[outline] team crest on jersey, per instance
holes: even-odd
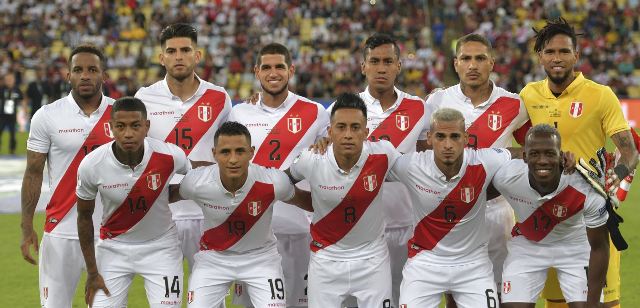
[[[194,297],[194,291],[188,291],[188,302],[190,305],[193,301]]]
[[[465,186],[467,187],[462,187],[460,190],[461,196],[460,194],[461,201],[462,201],[466,203],[471,203],[473,200],[475,195],[474,194],[474,187],[470,186]]]
[[[205,106],[198,106],[198,117],[201,121],[206,122],[210,121],[212,118],[212,107],[208,105],[203,105]]]
[[[110,125],[107,121],[107,123],[104,123],[103,126],[105,135],[112,139],[114,138],[114,136],[110,127]]]
[[[496,131],[497,131],[502,128],[502,116],[499,114],[493,114],[493,113],[488,115],[488,126],[491,130]]]
[[[561,204],[555,204],[553,207],[553,215],[559,218],[562,218],[566,216],[568,211],[567,207],[566,207]]]
[[[260,214],[262,210],[261,203],[261,201],[251,201],[253,202],[248,202],[247,206],[248,212],[251,216],[256,216]]]
[[[410,126],[410,119],[408,115],[403,115],[400,114],[396,115],[396,127],[402,131],[406,131]]]
[[[158,189],[162,184],[161,177],[159,173],[155,173],[157,174],[151,174],[147,175],[147,180],[148,188],[154,190],[154,191]]]
[[[375,190],[377,186],[377,179],[375,174],[373,174],[371,175],[365,176],[363,179],[364,183],[364,187],[367,191],[371,192]]]
[[[302,119],[298,117],[289,117],[287,120],[288,125],[288,129],[290,132],[295,134],[302,130]]]
[[[503,294],[506,294],[510,293],[511,289],[511,283],[510,281],[507,281],[503,282]]]
[[[577,118],[582,115],[583,109],[583,103],[581,102],[572,102],[570,108],[570,114],[573,118]]]

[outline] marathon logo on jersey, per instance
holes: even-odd
[[[570,114],[573,118],[577,118],[582,114],[583,110],[583,103],[581,102],[572,102],[570,108]]]
[[[288,129],[290,132],[295,134],[302,130],[302,119],[298,117],[290,117],[287,119]]]
[[[493,114],[493,113],[488,115],[488,126],[491,130],[496,131],[497,131],[502,128],[502,116],[499,114]]]
[[[402,131],[406,131],[410,126],[410,119],[408,115],[398,114],[396,116],[396,127]]]
[[[193,301],[194,297],[194,291],[188,291],[188,302],[190,305]]]
[[[470,186],[465,186],[467,187],[462,187],[460,190],[461,196],[460,194],[461,201],[465,202],[466,203],[470,203],[473,201],[474,197],[474,187]]]
[[[370,192],[374,191],[377,187],[377,179],[375,174],[370,175],[366,176],[363,178],[364,184],[365,191],[366,190]]]
[[[161,175],[158,173],[154,174],[151,174],[147,176],[147,178],[148,188],[154,190],[154,191],[158,189],[161,185]]]
[[[114,136],[110,127],[110,124],[107,122],[106,124],[105,122],[103,126],[105,135],[112,139],[114,138]]]
[[[248,213],[252,216],[256,216],[260,214],[262,209],[261,202],[262,201],[254,201],[252,202],[248,202],[247,206],[248,210]]]
[[[557,204],[553,206],[553,215],[559,218],[562,218],[566,216],[568,211],[568,208],[560,204]]]
[[[503,292],[501,293],[505,294],[509,294],[511,290],[511,283],[510,281],[506,281],[504,282],[503,283]]]
[[[201,121],[206,122],[210,121],[212,118],[212,107],[209,105],[200,105],[202,106],[198,106],[198,117]]]

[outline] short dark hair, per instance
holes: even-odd
[[[562,146],[561,145],[561,136],[556,128],[548,124],[537,124],[528,130],[525,137],[525,149],[526,147],[527,141],[528,141],[530,137],[535,136],[543,135],[552,136],[556,136],[556,137],[558,141],[558,147]]]
[[[261,48],[258,54],[256,62],[259,67],[261,64],[261,57],[264,55],[283,55],[285,59],[285,63],[290,67],[292,62],[290,53],[287,47],[281,44],[277,43],[270,43]]]
[[[559,16],[559,18],[547,21],[546,25],[540,30],[533,29],[536,39],[534,47],[534,52],[541,52],[544,48],[553,37],[559,34],[565,35],[571,38],[572,44],[575,52],[577,48],[577,36],[582,34],[577,34],[572,26],[563,18]]]
[[[360,110],[363,114],[366,121],[367,117],[367,108],[365,102],[356,94],[347,92],[339,95],[336,100],[333,106],[331,112],[330,117],[332,120],[336,111],[340,109],[356,109]]]
[[[460,49],[465,43],[472,42],[477,42],[482,44],[487,47],[488,51],[492,54],[492,45],[490,41],[488,39],[481,35],[476,33],[471,33],[462,37],[457,40],[455,49],[456,57],[458,54]]]
[[[72,49],[68,59],[69,66],[71,66],[72,60],[72,59],[76,54],[83,53],[88,53],[96,55],[99,58],[101,67],[102,70],[106,70],[106,59],[103,53],[99,48],[94,45],[88,44],[81,44]]]
[[[227,121],[222,124],[218,129],[214,135],[214,146],[217,145],[218,139],[220,135],[229,136],[237,136],[244,135],[251,146],[251,136],[249,130],[243,124],[233,121]]]
[[[143,119],[147,120],[147,112],[145,104],[139,99],[131,96],[125,96],[127,97],[122,97],[116,100],[113,104],[110,115],[112,119],[117,111],[137,111],[142,113]]]
[[[400,50],[396,40],[391,36],[387,34],[381,33],[376,33],[365,40],[364,55],[363,53],[365,61],[368,55],[371,50],[382,45],[391,44],[394,46],[394,49],[397,59],[400,60]]]
[[[168,26],[163,29],[160,34],[159,38],[161,46],[165,46],[166,41],[173,38],[182,38],[180,37],[190,38],[193,43],[197,45],[197,31],[194,27],[189,24],[183,23],[176,23]]]

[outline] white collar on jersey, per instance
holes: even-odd
[[[433,164],[428,164],[428,168],[430,168],[433,174],[440,180],[444,183],[454,182],[461,178],[464,174],[463,170],[466,170],[468,163],[468,151],[473,151],[473,150],[465,148],[463,152],[463,160],[460,171],[454,176],[449,180],[447,182],[446,176],[437,166],[435,162],[435,153],[432,152],[432,158]]]
[[[290,107],[295,100],[293,99],[295,95],[290,91],[288,91],[288,94],[283,103],[276,107],[275,108],[264,105],[262,101],[262,94],[259,94],[259,97],[257,105],[261,107],[264,111],[269,112],[276,112],[280,110],[287,109]]]
[[[456,96],[461,100],[467,102],[471,105],[471,100],[462,92],[460,83],[459,83],[454,86],[453,85],[453,90]],[[476,108],[482,108],[494,100],[493,98],[497,93],[497,87],[494,82],[490,80],[490,81],[492,85],[492,91],[488,99],[484,102],[478,105]]]
[[[367,105],[380,106],[380,110],[382,109],[380,101],[372,96],[369,90],[369,86],[367,86],[363,92],[361,92],[364,100]],[[404,97],[403,92],[398,89],[398,88],[394,86],[394,90],[397,96],[397,98],[395,102],[386,112],[388,112],[396,109]]]
[[[73,104],[70,104],[74,110],[76,110],[77,113],[81,115],[86,116],[83,110],[79,107],[77,103],[74,99],[71,93],[70,91],[67,97],[67,100]],[[92,113],[92,115],[97,114],[101,114],[106,108],[108,104],[106,100],[107,97],[103,94],[101,98],[101,100],[100,104],[96,110]]]
[[[194,94],[185,101],[186,102],[191,100],[195,97],[199,97],[204,91],[205,89],[204,85],[205,81],[198,76],[198,75],[194,73],[195,77],[199,80],[199,85],[197,89]],[[177,96],[172,93],[168,86],[167,80],[165,74],[165,78],[161,81],[162,86],[165,90],[165,94],[175,100],[177,100],[181,101],[180,97]]]
[[[338,165],[335,157],[333,149],[333,144],[331,144],[327,150],[326,155],[328,155],[329,160],[335,170],[341,174],[346,175],[354,172],[360,169],[368,157],[369,153],[369,144],[368,146],[369,141],[365,141],[359,158],[355,165],[348,171],[341,169]]]

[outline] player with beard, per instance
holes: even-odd
[[[28,263],[37,264],[30,251],[31,247],[39,254],[39,282],[40,298],[42,307],[71,307],[77,284],[85,265],[81,251],[76,222],[77,213],[75,193],[78,167],[82,159],[90,152],[113,139],[108,122],[113,99],[102,95],[102,86],[105,76],[105,58],[102,51],[91,45],[80,45],[72,50],[69,59],[69,71],[67,78],[72,88],[69,95],[43,107],[37,111],[32,119],[30,133],[27,142],[27,164],[22,185],[22,237],[21,248],[23,257]],[[38,238],[33,226],[34,212],[40,198],[45,161],[47,164],[50,188],[52,193],[46,209],[45,231],[38,251]],[[95,227],[99,225],[100,214],[95,214],[93,218]],[[96,201],[96,207],[101,209],[101,203]]]
[[[163,29],[159,38],[162,51],[159,56],[161,64],[165,67],[167,73],[164,79],[157,82],[150,86],[139,89],[135,96],[144,102],[148,111],[148,118],[152,123],[148,136],[175,144],[184,150],[190,160],[195,163],[194,168],[202,161],[213,162],[213,136],[219,125],[225,121],[231,109],[231,101],[225,89],[201,79],[193,71],[202,57],[197,45],[197,29],[187,24],[172,24]],[[203,231],[203,214],[199,206],[191,200],[184,200],[170,207],[177,227],[183,254],[188,262],[190,271],[193,266],[193,256],[199,249],[199,241]],[[179,183],[183,176],[177,174],[170,183]]]
[[[576,72],[574,68],[579,58],[577,47],[577,36],[573,28],[563,18],[547,22],[543,28],[536,32],[536,40],[534,49],[547,75],[547,79],[527,84],[520,94],[530,115],[533,126],[544,122],[556,127],[563,138],[562,150],[574,152],[577,159],[592,160],[597,161],[596,152],[605,145],[606,138],[610,137],[622,156],[614,169],[617,179],[624,179],[638,164],[638,152],[634,145],[630,128],[624,118],[618,99],[610,88],[587,79],[580,72]],[[620,253],[616,250],[614,245],[610,245],[611,249],[606,285],[604,292],[605,307],[618,307],[620,295]],[[542,295],[548,299],[546,307],[566,307],[555,277],[555,271],[551,271],[547,286]]]
[[[326,130],[329,124],[329,117],[323,106],[288,90],[288,85],[295,71],[289,50],[281,44],[271,43],[263,47],[257,55],[254,72],[261,85],[263,91],[255,104],[239,104],[233,107],[228,119],[243,124],[250,131],[252,145],[256,149],[252,162],[257,165],[285,170],[299,153],[326,135]],[[273,229],[278,242],[278,250],[282,257],[282,266],[284,274],[288,307],[307,306],[307,272],[309,257],[309,213],[278,201],[274,204],[273,221]],[[236,285],[236,294],[241,297],[244,289],[241,285]],[[246,296],[237,303],[249,305]]]

